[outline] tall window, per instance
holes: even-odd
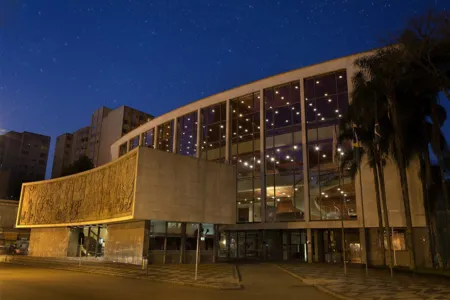
[[[125,155],[127,152],[127,143],[123,143],[125,144],[121,144],[119,147],[119,157]]]
[[[347,219],[356,218],[355,190],[353,182],[345,171],[340,171],[339,164],[340,158],[347,149],[348,145],[338,145],[337,140],[339,135],[338,126],[339,120],[348,106],[347,76],[345,70],[305,79],[305,99],[307,131],[310,208],[311,220],[330,219]]]
[[[237,222],[261,222],[261,198],[260,175],[261,166],[260,153],[260,147],[261,143],[260,136],[260,97],[259,93],[253,93],[230,101],[231,124],[231,140],[232,144],[231,149],[231,162],[237,166]]]
[[[226,103],[225,102],[208,107],[201,110],[201,158],[221,162],[225,161],[226,131]]]
[[[297,81],[264,90],[265,114],[266,129],[265,133],[266,145],[266,164],[265,168],[266,182],[266,208],[268,221],[284,221],[304,219],[303,166],[301,140],[301,119],[300,96],[300,85]]]
[[[197,111],[190,113],[179,118],[178,117],[177,140],[177,152],[182,155],[192,156],[196,156],[197,140]]]
[[[173,150],[173,120],[172,120],[158,126],[157,145],[157,149],[160,150],[168,152],[172,152]]]
[[[151,129],[143,133],[143,146],[149,147],[150,148],[154,148],[154,128]]]
[[[139,145],[139,136],[140,135],[136,136],[129,141],[130,145],[129,148],[130,146],[130,150],[137,148]]]

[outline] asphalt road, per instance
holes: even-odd
[[[0,300],[31,300],[64,299],[71,300],[106,299],[110,300],[119,299],[150,299],[154,300],[163,299],[203,300],[223,299],[250,300],[255,299],[262,300],[266,299],[270,300],[279,299],[287,300],[296,299],[303,299],[326,300],[334,298],[310,286],[305,285],[300,281],[287,274],[274,266],[268,265],[245,265],[239,267],[240,272],[244,286],[243,290],[217,290],[191,287],[174,284],[162,283],[118,277],[30,267],[0,263]]]

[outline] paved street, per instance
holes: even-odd
[[[35,300],[54,299],[106,299],[110,300],[119,299],[141,299],[142,297],[154,299],[212,300],[218,299],[267,300],[281,299],[286,300],[301,299],[330,300],[334,298],[310,286],[303,284],[298,280],[273,265],[244,265],[239,268],[244,288],[240,290],[221,290],[191,287],[165,283],[111,276],[24,266],[0,263],[0,300],[22,300],[31,299]]]
[[[345,276],[341,265],[319,264],[308,264],[288,263],[278,265],[292,274],[301,277],[306,284],[318,286],[339,295],[343,296],[347,299],[406,299],[410,300],[421,299],[450,299],[450,279],[429,275],[418,275],[414,276],[407,273],[395,273],[392,279],[388,270],[369,269],[369,276],[365,276],[365,270],[361,268],[349,267]]]

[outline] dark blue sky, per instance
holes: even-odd
[[[0,129],[36,132],[52,136],[52,149],[57,135],[89,125],[91,113],[102,104],[114,108],[123,104],[143,110],[156,116],[198,99],[248,82],[292,69],[381,46],[380,41],[401,30],[409,18],[430,8],[450,10],[450,1],[442,0],[258,0],[211,0],[207,1],[189,0],[130,1],[74,0],[42,0],[36,1],[0,0]]]

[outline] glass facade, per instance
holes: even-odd
[[[177,130],[177,153],[183,155],[192,156],[196,156],[197,152],[197,111],[190,113],[179,118],[178,117]]]
[[[129,143],[129,150],[131,150],[137,148],[139,145],[139,136],[136,136],[130,140]]]
[[[309,78],[304,80],[307,136],[308,165],[309,183],[310,215],[312,220],[333,219],[347,219],[356,218],[355,188],[351,179],[344,171],[340,171],[339,162],[348,145],[338,145],[338,124],[342,114],[348,108],[348,97],[347,78],[345,70]]]
[[[211,160],[219,162],[225,162],[226,133],[226,102],[224,102],[205,108],[201,109],[201,126],[200,130],[201,144],[200,151],[202,160],[203,159]]]
[[[157,145],[157,149],[160,150],[168,152],[173,152],[173,137],[174,127],[173,125],[174,121],[172,120],[158,126]]]
[[[237,176],[236,214],[238,223],[300,221],[307,219],[321,220],[356,219],[356,204],[354,183],[345,170],[339,170],[340,157],[351,147],[351,143],[338,145],[338,123],[348,105],[347,75],[345,69],[334,72],[307,78],[270,87],[254,92],[229,100],[229,107],[225,101],[193,111],[177,118],[175,147],[178,154],[219,162],[228,162],[236,166]],[[156,140],[154,128],[143,134],[143,146],[155,147],[159,150],[172,152],[174,144],[174,119],[157,126]],[[136,146],[133,138],[130,142],[131,149]],[[124,149],[120,146],[121,156]]]
[[[267,221],[283,221],[302,220],[304,216],[303,169],[301,123],[301,115],[300,86],[299,82],[292,82],[284,85],[269,88],[264,90],[265,122],[266,129],[265,132],[266,145],[265,149],[266,203]]]
[[[143,133],[142,139],[143,139],[142,145],[150,148],[154,148],[154,128],[151,129]]]
[[[261,147],[260,124],[260,97],[259,93],[253,93],[230,101],[231,129],[231,163],[235,164],[237,168],[237,222],[261,222],[261,182],[260,178],[261,172],[260,147]]]

